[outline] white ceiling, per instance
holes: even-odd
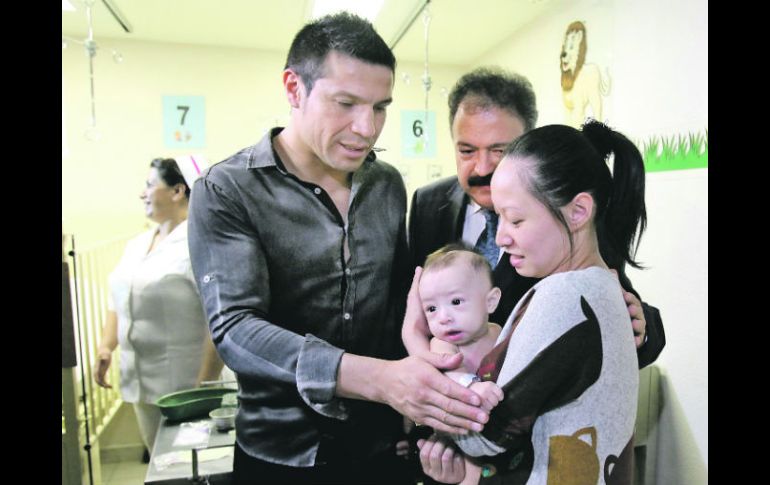
[[[132,33],[126,33],[105,6],[102,0],[89,0],[93,2],[92,15],[93,37],[96,42],[108,38],[263,49],[285,53],[294,35],[310,17],[313,0],[112,0],[131,25]],[[434,0],[429,2],[429,59],[431,63],[468,65],[533,19],[569,0]],[[373,24],[390,46],[426,0],[386,0],[382,10]],[[394,49],[397,60],[423,62],[425,58],[424,16],[420,14]],[[88,25],[84,0],[70,0],[77,10],[73,12],[62,11],[62,35],[81,40],[88,36]]]

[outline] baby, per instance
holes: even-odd
[[[419,352],[428,347],[431,352],[446,354],[463,353],[462,365],[455,370],[445,372],[447,376],[472,390],[482,398],[482,406],[488,412],[502,400],[504,394],[494,382],[482,382],[476,374],[481,361],[494,346],[502,327],[488,321],[489,314],[493,313],[499,302],[502,292],[492,284],[492,271],[486,259],[475,251],[458,244],[451,244],[436,251],[427,257],[418,287],[421,303],[432,337],[422,334],[403,334],[406,347],[412,352]],[[466,478],[470,481],[478,478],[480,468],[465,457]]]
[[[446,372],[447,376],[464,386],[474,388],[474,383],[481,381],[476,375],[481,359],[492,349],[501,330],[501,326],[487,321],[488,315],[494,311],[499,302],[501,291],[492,285],[492,272],[487,260],[477,253],[458,245],[450,245],[440,249],[427,257],[419,285],[419,295],[432,337],[429,346],[431,352],[450,354],[459,352],[463,354],[462,366],[456,370]]]

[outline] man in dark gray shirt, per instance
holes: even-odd
[[[457,356],[431,362],[406,355],[400,341],[401,320],[411,266],[407,256],[405,222],[406,196],[403,182],[396,169],[376,159],[372,149],[384,125],[386,109],[391,101],[395,64],[393,54],[369,22],[348,14],[337,14],[309,23],[294,37],[282,79],[291,110],[289,125],[271,130],[259,142],[212,167],[193,187],[189,219],[189,243],[193,268],[218,352],[238,377],[240,406],[236,421],[235,483],[407,483],[408,475],[394,448],[401,427],[399,412],[420,423],[449,432],[479,431],[489,416],[479,408],[479,397],[437,371],[458,366]]]

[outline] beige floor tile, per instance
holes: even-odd
[[[109,483],[109,481],[114,473],[114,472],[118,467],[119,463],[101,463],[101,474],[102,480],[105,485]]]
[[[148,464],[145,464],[137,462],[120,462],[110,476],[109,481],[105,481],[105,485],[115,485],[142,484],[146,475]]]
[[[105,485],[144,485],[144,477],[143,475],[140,477],[133,477],[129,476],[114,480]]]

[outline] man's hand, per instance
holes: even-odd
[[[632,323],[632,328],[635,338],[635,343],[637,348],[641,347],[645,342],[646,322],[642,307],[641,302],[634,294],[621,288],[623,295]],[[618,278],[617,270],[611,269],[609,270]]]
[[[640,300],[631,292],[623,291],[623,295],[631,318],[633,331],[634,331],[636,347],[638,348],[642,346],[645,341],[646,326],[646,322]]]
[[[478,407],[483,403],[479,396],[445,376],[434,366],[437,362],[429,363],[420,358],[408,357],[398,361],[388,361],[378,378],[382,384],[384,401],[399,412],[421,425],[430,426],[439,431],[456,434],[466,434],[468,430],[481,431],[488,420],[488,414]]]
[[[434,365],[419,357],[409,357],[395,361],[384,360],[344,353],[340,362],[335,393],[339,397],[368,400],[387,404],[403,415],[419,424],[430,426],[447,433],[466,434],[468,430],[481,431],[489,418],[488,414],[479,408],[482,399],[472,391],[458,384],[441,373]]]
[[[439,482],[456,484],[461,482],[465,477],[465,472],[464,459],[462,454],[455,451],[453,447],[435,435],[426,440],[418,440],[417,444],[420,451],[420,460],[423,470],[426,475]]]

